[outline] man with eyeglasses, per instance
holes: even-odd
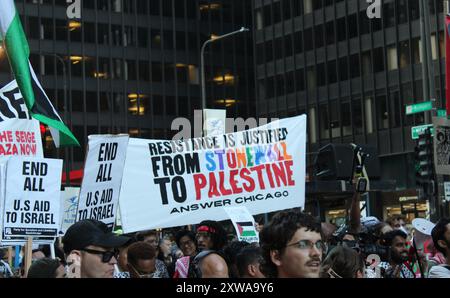
[[[290,278],[318,278],[320,274],[322,257],[326,252],[326,246],[322,239],[320,222],[316,220],[311,216],[296,210],[289,210],[277,213],[272,219],[269,224],[264,227],[260,234],[260,243],[264,260],[262,267],[262,271],[267,277]]]
[[[63,238],[64,252],[68,256],[68,260],[72,260],[74,264],[79,264],[80,268],[74,268],[69,264],[70,270],[79,270],[79,277],[84,278],[113,278],[114,270],[114,265],[117,264],[117,257],[118,253],[117,248],[126,244],[130,238],[113,234],[103,222],[89,219],[80,221],[70,226]]]
[[[196,238],[195,234],[191,231],[187,230],[180,230],[176,235],[175,237],[175,241],[177,245],[181,250],[183,252],[183,256],[195,256],[197,253],[197,247]]]

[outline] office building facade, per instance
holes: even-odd
[[[250,1],[214,0],[81,0],[80,18],[71,18],[76,8],[72,7],[64,0],[17,0],[16,4],[30,47],[30,60],[48,95],[81,144],[81,148],[56,151],[47,133],[46,152],[48,156],[69,157],[71,170],[82,169],[88,135],[110,133],[129,133],[131,137],[169,139],[178,131],[171,131],[172,120],[178,117],[184,117],[193,121],[194,110],[202,110],[200,78],[200,48],[206,40],[252,25]],[[209,44],[205,52],[205,63],[207,108],[226,109],[228,118],[254,116],[255,112],[252,34],[243,33]],[[0,62],[0,82],[7,83],[13,78],[4,54]],[[65,83],[68,89],[64,93]]]
[[[424,215],[424,202],[413,201],[404,203],[399,202],[399,197],[415,196],[414,141],[411,137],[411,127],[424,124],[424,113],[405,115],[406,105],[431,100],[424,97],[422,87],[422,63],[419,0],[381,0],[380,18],[369,19],[367,9],[370,4],[363,0],[253,0],[255,68],[258,116],[285,117],[306,113],[308,117],[308,164],[312,170],[315,153],[323,146],[330,143],[346,143],[369,144],[377,148],[381,163],[381,178],[387,180],[396,180],[396,191],[377,197],[373,207],[381,210],[384,205],[384,216],[400,212],[413,212],[415,216]],[[431,0],[428,5],[431,24],[431,44],[435,81],[437,106],[443,108],[445,101],[445,50],[443,1]]]

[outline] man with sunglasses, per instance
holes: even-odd
[[[326,246],[322,239],[320,222],[316,221],[313,217],[299,211],[291,210],[279,212],[274,216],[269,224],[264,227],[260,234],[260,243],[264,260],[262,267],[262,271],[267,277],[290,278],[318,278],[320,274],[322,257],[326,252]]]
[[[68,258],[75,264],[79,264],[79,268],[72,268],[73,264],[69,264],[70,270],[80,271],[78,276],[73,277],[90,278],[112,278],[114,273],[114,265],[117,264],[118,247],[125,245],[131,238],[114,235],[103,222],[89,219],[77,222],[68,229],[63,239],[64,251]]]

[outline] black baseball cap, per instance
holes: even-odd
[[[131,238],[123,236],[118,236],[111,232],[109,230],[108,226],[103,222],[91,219],[83,220],[77,222],[68,228],[65,235],[62,240],[64,245],[64,251],[67,255],[73,250],[79,250],[85,248],[90,245],[93,245],[106,248],[117,248],[125,245],[130,242]]]

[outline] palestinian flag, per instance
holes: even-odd
[[[254,224],[251,222],[236,222],[240,238],[241,237],[252,237],[257,236],[255,230]]]
[[[38,81],[29,61],[29,48],[27,40],[22,27],[19,15],[16,10],[13,0],[0,0],[0,39],[4,44],[11,66],[21,93],[32,117],[49,126],[54,140],[57,147],[60,145],[66,146],[75,145],[79,145],[78,141],[65,125],[54,108]]]

